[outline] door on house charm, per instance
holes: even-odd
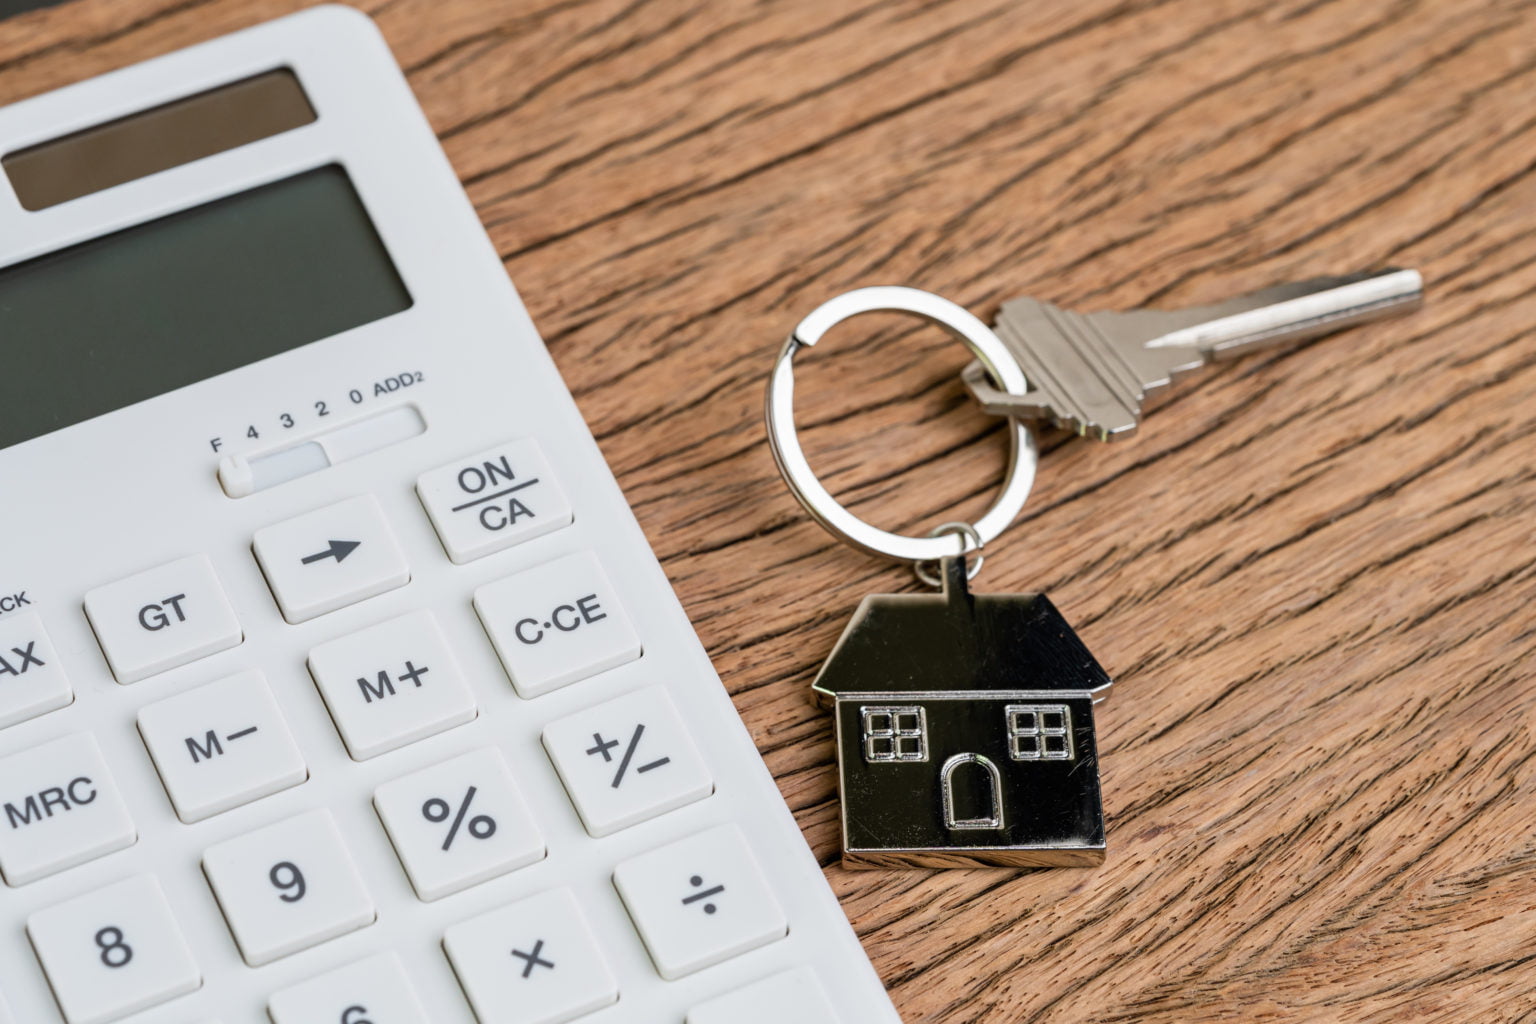
[[[995,763],[982,755],[966,753],[954,755],[945,762],[941,770],[941,794],[945,827],[953,831],[1004,828],[1003,811],[1002,776]]]

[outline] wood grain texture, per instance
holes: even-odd
[[[1536,1021],[1536,518],[1536,4],[1527,0],[529,0],[369,0],[748,724],[908,1022]],[[763,383],[776,345],[801,314],[836,291],[867,283],[908,283],[942,292],[984,315],[1019,292],[1076,308],[1205,302],[1282,280],[1391,264],[1422,267],[1430,296],[1421,314],[1209,369],[1183,382],[1125,445],[1046,436],[1040,482],[1020,522],[994,546],[978,590],[1047,590],[1118,681],[1098,717],[1111,852],[1099,870],[848,873],[839,868],[830,721],[809,702],[808,681],[863,593],[914,588],[910,573],[838,547],[797,508],[775,475],[759,422]],[[914,531],[983,509],[1002,465],[1001,431],[971,407],[956,377],[966,355],[935,332],[879,319],[842,328],[805,362],[799,406],[808,450],[839,496],[876,523]],[[0,103],[20,98],[291,10],[290,0],[79,0],[0,24]]]

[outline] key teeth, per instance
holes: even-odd
[[[1117,350],[1113,340],[1098,327],[1092,318],[1028,298],[1006,302],[997,318],[996,332],[1023,369],[1032,389],[1041,393],[1033,404],[1041,409],[1035,418],[1044,418],[1073,433],[1105,439],[1127,436],[1136,426],[1143,394],[1136,365]]]

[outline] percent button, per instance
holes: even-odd
[[[385,784],[374,792],[375,806],[419,899],[433,901],[544,858],[546,846],[499,750],[487,748],[463,755]]]
[[[477,786],[469,785],[440,848],[448,852],[465,819],[477,791]],[[447,801],[438,797],[431,797],[422,804],[422,815],[428,822],[437,823],[445,822],[453,811]],[[469,819],[467,831],[473,838],[482,840],[491,838],[497,830],[497,823],[489,814],[481,814]]]

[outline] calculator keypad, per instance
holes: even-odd
[[[686,1019],[686,1024],[798,1024],[840,1024],[822,987],[811,968],[800,968],[778,974],[703,1003],[691,1010]]]
[[[0,827],[0,874],[9,885],[17,887],[134,844],[138,834],[93,736],[82,733],[70,735],[0,760],[0,812],[4,817],[4,827]]]
[[[521,438],[421,475],[416,489],[452,562],[462,564],[570,525],[573,511],[536,441]]]
[[[586,828],[593,837],[601,837],[710,795],[714,783],[664,688],[652,686],[581,711],[547,725],[542,739]]]
[[[316,647],[309,656],[308,665],[352,757],[362,761],[476,718],[475,700],[431,612],[422,609]]]
[[[214,845],[204,855],[202,866],[246,963],[259,966],[371,924],[376,910],[329,811],[316,810]]]
[[[118,683],[128,684],[239,645],[243,639],[242,629],[206,555],[193,555],[87,592],[84,608]]]
[[[195,822],[304,782],[308,776],[306,765],[261,672],[253,669],[143,707],[138,716],[139,728],[179,817],[185,822]]]
[[[434,900],[545,858],[545,843],[501,754],[492,748],[466,754],[383,785],[375,792],[374,803],[419,898]]]
[[[519,695],[530,699],[641,656],[641,642],[594,553],[582,551],[548,562],[475,590],[474,605]]]
[[[371,926],[379,914],[331,811],[319,808],[224,840],[202,850],[202,872],[244,962],[253,969]],[[550,856],[545,836],[501,750],[488,746],[407,773],[374,789],[374,809],[419,900],[432,902],[538,863]],[[739,829],[727,824],[619,862],[602,897],[622,903],[661,978],[681,978],[785,937],[789,924]],[[137,726],[178,818],[189,825],[307,782],[309,770],[264,673],[253,668],[141,705]],[[653,683],[546,722],[539,738],[588,835],[598,839],[677,811],[712,796],[716,783],[667,688]],[[619,984],[572,890],[555,886],[442,931],[442,950],[481,1024],[565,1024],[618,1002]],[[28,920],[28,933],[70,1024],[105,1024],[197,989],[202,979],[155,877],[143,875],[41,911]],[[475,719],[474,694],[431,609],[422,608],[314,645],[306,664],[350,757],[364,761]],[[477,588],[471,603],[519,698],[532,699],[642,658],[642,641],[595,552],[579,550]],[[138,835],[91,734],[76,734],[0,760],[0,875],[14,887],[133,844]],[[252,548],[285,620],[297,624],[408,583],[410,571],[377,500],[366,494],[257,531]],[[208,559],[198,554],[88,593],[84,606],[119,683],[129,683],[237,645],[245,638]],[[572,524],[572,509],[533,440],[508,443],[419,477],[417,491],[452,561],[464,563]],[[267,1005],[273,1024],[425,1024],[428,1018],[399,957],[388,951],[274,992]],[[69,704],[73,696],[38,616],[27,613],[0,619],[0,727]],[[837,1024],[812,973],[784,974],[692,1008],[687,1024],[754,1024],[758,1020]]]
[[[104,1024],[200,988],[201,974],[155,877],[140,875],[37,912],[27,919],[27,933],[69,1024]]]
[[[327,973],[311,980],[275,993],[269,1003],[269,1015],[276,1024],[431,1024],[398,956],[386,952]]]
[[[411,579],[406,559],[374,496],[365,494],[256,531],[253,549],[286,621],[297,624],[405,585]]]
[[[480,1024],[561,1024],[616,1002],[620,993],[615,979],[572,892],[561,887],[447,928],[443,945]]]
[[[671,981],[786,936],[788,922],[738,827],[725,824],[620,863],[614,873],[615,884],[640,933],[660,976]]]
[[[0,729],[70,704],[73,698],[70,685],[59,663],[58,657],[38,615],[29,611],[0,620]]]

